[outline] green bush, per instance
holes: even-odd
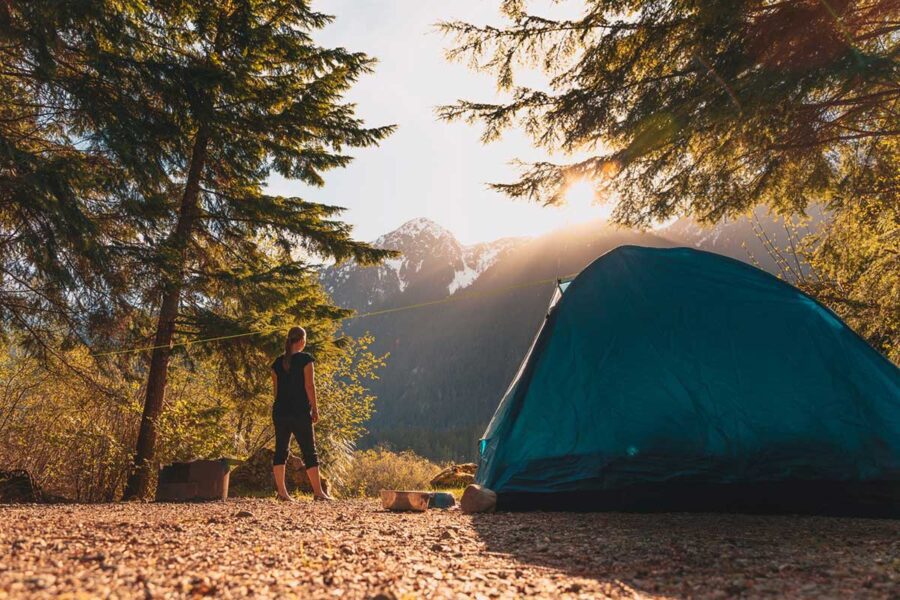
[[[376,497],[381,489],[410,490],[429,490],[430,480],[441,470],[440,466],[410,451],[395,452],[382,447],[374,449],[354,452],[337,480],[337,491],[343,497]]]

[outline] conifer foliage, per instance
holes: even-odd
[[[590,175],[602,179],[617,172],[620,220],[645,225],[685,208],[711,221],[763,201],[789,210],[800,209],[849,175],[854,165],[898,133],[896,103],[899,98],[896,38],[900,5],[896,0],[788,0],[780,2],[739,1],[591,0],[581,19],[557,21],[527,14],[524,0],[507,0],[502,4],[511,24],[502,28],[455,22],[442,24],[445,31],[457,35],[458,45],[449,52],[452,58],[468,58],[475,67],[495,74],[499,86],[513,94],[508,104],[489,104],[464,100],[441,109],[442,116],[483,122],[485,140],[494,139],[506,128],[520,123],[539,145],[555,150],[594,150],[596,155],[576,164],[537,164],[526,170],[519,182],[499,187],[514,196],[556,202],[560,190],[573,176]],[[541,67],[550,77],[547,90],[515,85],[518,65]]]
[[[308,264],[312,256],[375,263],[386,253],[352,239],[349,226],[337,219],[341,208],[264,193],[264,183],[272,172],[316,186],[323,184],[323,172],[349,164],[348,149],[375,145],[391,132],[391,127],[366,127],[342,97],[359,76],[370,71],[374,61],[366,55],[317,45],[312,36],[331,20],[304,1],[217,0],[120,2],[95,0],[6,3],[0,10],[4,35],[3,110],[12,114],[0,124],[0,139],[7,147],[0,170],[0,185],[11,191],[0,197],[1,243],[15,243],[32,280],[64,290],[61,314],[80,317],[93,311],[88,324],[106,324],[105,330],[72,326],[97,350],[116,340],[151,344],[143,416],[126,498],[144,497],[150,488],[158,419],[162,411],[173,342],[261,329],[263,335],[208,349],[236,369],[260,362],[280,342],[281,330],[298,321],[310,326],[313,344],[327,354],[334,319],[346,314],[325,299]],[[96,281],[98,302],[89,308],[73,298],[85,279]],[[48,235],[58,248],[34,249],[34,241],[21,236],[47,222],[32,238]],[[39,168],[50,172],[50,178],[33,175]]]
[[[900,293],[895,281],[900,270],[900,167],[896,148],[900,133],[900,63],[898,59],[900,4],[897,0],[587,0],[580,18],[558,20],[529,13],[526,0],[504,0],[501,4],[508,23],[497,27],[458,22],[445,22],[441,28],[457,40],[448,55],[494,75],[509,101],[492,103],[463,100],[438,110],[443,119],[483,123],[485,141],[496,139],[508,127],[522,127],[538,145],[553,151],[586,153],[588,158],[561,164],[545,162],[523,166],[519,180],[494,186],[512,197],[558,204],[571,181],[586,177],[618,200],[613,216],[621,223],[644,226],[684,213],[710,223],[743,213],[762,203],[783,214],[802,213],[811,202],[824,203],[835,223],[808,253],[833,280],[816,283],[823,300],[872,336],[868,339],[888,355],[900,356],[900,333],[895,316],[900,310]],[[516,78],[522,68],[538,69],[548,75],[545,87],[521,86]]]

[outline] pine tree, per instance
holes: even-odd
[[[513,197],[551,204],[560,203],[570,182],[584,177],[617,200],[613,218],[626,225],[647,226],[675,215],[690,215],[706,223],[741,214],[762,203],[783,214],[801,214],[811,202],[823,203],[834,216],[833,241],[817,253],[820,270],[837,277],[825,287],[844,291],[846,302],[826,302],[847,316],[850,304],[865,306],[862,316],[900,313],[893,273],[900,269],[897,231],[900,226],[900,166],[896,149],[898,135],[900,1],[894,0],[785,0],[777,2],[746,0],[671,1],[665,0],[588,0],[580,19],[554,20],[527,13],[525,0],[504,0],[501,5],[509,23],[499,28],[452,21],[441,26],[457,40],[448,57],[467,60],[475,69],[493,74],[499,87],[509,93],[509,102],[486,103],[463,100],[438,110],[443,119],[484,123],[483,141],[495,140],[506,128],[521,126],[538,145],[554,152],[585,152],[589,158],[562,164],[546,162],[523,166],[519,180],[494,186]],[[873,322],[863,328],[880,331],[869,340],[889,353],[900,347],[900,329]],[[547,86],[541,89],[516,85],[517,70],[527,65],[547,74]],[[851,222],[869,229],[851,235],[845,226]],[[854,238],[861,244],[860,252],[841,247]]]
[[[256,330],[263,333],[235,344],[207,346],[206,350],[239,355],[277,348],[282,330],[299,320],[311,326],[313,341],[327,352],[333,320],[347,313],[328,304],[311,271],[310,260],[319,257],[375,262],[387,253],[352,239],[349,226],[336,219],[342,208],[264,193],[264,183],[271,172],[319,186],[324,172],[350,163],[345,149],[376,144],[392,131],[390,127],[366,128],[341,97],[359,76],[370,71],[373,63],[367,55],[317,46],[310,35],[331,20],[302,1],[214,1],[90,2],[36,2],[13,6],[11,18],[19,45],[28,49],[27,71],[65,100],[65,130],[79,137],[78,149],[106,156],[127,185],[110,193],[125,222],[134,225],[121,266],[130,279],[124,302],[151,309],[152,318],[135,318],[129,325],[139,331],[149,325],[151,346],[144,407],[135,453],[135,467],[125,489],[126,498],[144,497],[149,489],[154,461],[157,421],[163,409],[168,368],[174,342]]]
[[[53,87],[45,85],[39,72],[39,58],[23,40],[20,19],[12,20],[10,4],[0,8],[0,192],[0,334],[16,329],[16,344],[45,358],[57,352],[60,341],[64,345],[86,341],[90,329],[99,327],[124,289],[115,275],[122,248],[115,241],[129,237],[128,225],[114,199],[125,192],[121,171],[102,154],[81,146],[66,123],[69,108]]]
[[[789,211],[798,210],[836,186],[854,165],[898,133],[895,104],[900,96],[896,43],[898,0],[850,1],[789,0],[775,3],[748,1],[672,2],[660,0],[592,0],[579,20],[553,21],[525,13],[523,0],[508,0],[502,4],[512,24],[502,29],[455,22],[442,24],[445,31],[457,35],[460,44],[449,53],[452,58],[468,57],[477,68],[496,74],[498,86],[511,92],[513,100],[503,105],[463,101],[440,109],[444,118],[483,121],[485,141],[493,139],[509,126],[521,124],[537,144],[555,151],[594,150],[596,155],[576,164],[534,164],[518,182],[498,187],[514,196],[555,203],[570,178],[587,175],[602,180],[617,172],[618,218],[629,224],[646,225],[684,209],[712,221],[764,201]],[[520,62],[540,67],[551,76],[547,91],[514,85],[515,68]]]

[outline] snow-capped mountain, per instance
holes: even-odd
[[[403,294],[406,302],[446,296],[467,288],[505,254],[526,241],[520,238],[509,238],[467,246],[462,244],[446,229],[426,218],[417,218],[378,238],[373,243],[376,247],[401,251],[401,256],[386,261],[379,266],[363,267],[351,261],[325,268],[321,275],[322,283],[337,304],[359,310],[370,310],[391,304]]]

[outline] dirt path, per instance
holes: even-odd
[[[403,514],[386,513],[373,501],[344,501],[329,505],[304,503],[288,506],[268,500],[235,500],[211,504],[137,504],[0,507],[0,597],[103,597],[268,596],[310,598],[446,598],[543,596],[548,597],[692,597],[763,596],[900,598],[900,521],[783,517],[537,513],[466,516],[456,511]]]

